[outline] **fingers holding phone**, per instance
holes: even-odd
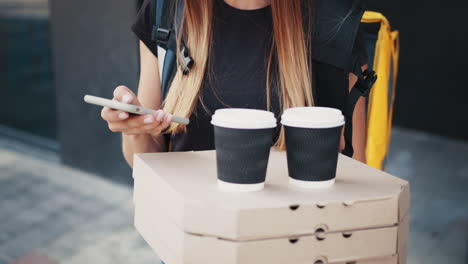
[[[169,126],[172,121],[172,115],[164,113],[161,109],[150,114],[140,115],[132,115],[127,112],[120,110],[116,110],[109,107],[104,107],[101,112],[101,116],[103,120],[107,121],[109,129],[114,132],[121,132],[127,135],[150,134],[154,136],[158,135]],[[141,105],[136,96],[130,89],[124,86],[119,86],[114,91],[113,96],[114,94],[113,100],[123,103],[137,106],[141,106]]]
[[[160,134],[169,126],[172,121],[172,115],[164,113],[162,110],[158,110],[156,114],[152,115],[146,115],[134,117],[129,118],[125,123],[125,121],[121,122],[123,126],[123,128],[121,132],[127,135],[149,134],[153,136],[156,136]]]
[[[124,86],[118,86],[113,93],[113,100],[128,104],[132,104],[134,105],[141,106],[140,102],[138,101],[137,97],[128,87]],[[131,116],[128,112],[113,109],[109,107],[103,107],[101,112],[101,116],[105,121],[112,122],[116,122],[120,121],[125,120]]]
[[[137,97],[133,92],[132,90],[125,86],[119,86],[114,90],[113,95],[113,100],[116,100],[127,104],[131,104],[139,106],[141,106],[140,102],[138,101]]]

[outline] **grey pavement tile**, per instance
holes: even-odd
[[[1,166],[0,164],[0,178],[1,180],[11,178],[11,176],[13,172],[14,171],[10,168],[6,166]]]
[[[451,255],[457,255],[464,258],[466,262],[464,263],[468,263],[468,210],[466,210],[463,218],[460,218],[458,222],[453,224],[450,229],[449,228],[440,245],[450,249],[446,252]]]
[[[52,182],[56,185],[62,187],[71,192],[75,192],[79,194],[87,197],[99,199],[110,202],[119,202],[125,200],[131,192],[128,186],[125,186],[113,183],[99,177],[87,174],[77,170],[66,167],[49,164],[43,161],[22,157],[23,161],[26,165],[25,166],[15,167],[15,173],[24,173],[40,179],[46,179]],[[11,155],[21,156],[20,154],[12,153]]]
[[[10,172],[11,177],[7,179],[5,179],[5,182],[2,182],[2,189],[5,188],[5,191],[9,191],[14,194],[16,194],[15,192],[20,190],[23,191],[31,189],[42,184],[48,184],[47,179],[42,178],[32,177],[30,172],[21,172],[17,170],[19,169],[15,169]],[[20,194],[22,193],[17,193]]]
[[[11,234],[8,232],[5,231],[7,230],[1,230],[0,235],[0,244],[4,243],[4,242],[9,240],[11,238]]]
[[[423,207],[423,209],[413,216],[415,227],[421,230],[426,230],[429,232],[444,233],[446,229],[456,223],[466,215],[466,208],[464,204],[458,204],[458,206],[454,205],[453,199],[442,199],[437,197],[433,197],[435,198],[428,202]]]
[[[442,254],[436,254],[425,258],[425,259],[423,263],[426,264],[439,264],[443,263],[452,264],[466,264],[466,262],[465,262],[457,256],[448,255]],[[409,263],[407,264],[411,264],[413,263]]]
[[[54,184],[67,190],[92,199],[100,200],[111,203],[117,203],[123,201],[128,198],[129,191],[128,186],[121,186],[116,184],[112,184],[103,179],[93,176],[65,167],[58,170],[47,168],[41,168],[36,172],[39,176],[43,176],[53,179]]]
[[[29,223],[34,223],[38,221],[43,218],[44,214],[48,213],[47,211],[37,210],[41,203],[45,203],[49,200],[46,193],[39,191],[42,190],[47,190],[45,185],[40,188],[35,190],[31,190],[31,189],[18,193],[14,196],[8,198],[4,198],[0,203],[0,207],[2,212],[2,216],[0,218],[0,230],[7,229],[16,223],[26,224]]]
[[[136,230],[133,227],[133,211],[127,209],[129,208],[125,206],[122,208],[115,208],[110,210],[85,222],[59,237],[52,243],[42,249],[45,252],[52,252],[57,259],[62,259],[83,254],[83,252],[91,250],[97,244],[111,236],[115,233],[124,230],[137,234]],[[143,251],[150,251],[150,249],[145,246]],[[131,241],[126,241],[129,243],[134,243]]]
[[[104,240],[117,230],[128,229],[137,235],[133,225],[133,206],[131,202],[131,188],[112,183],[98,177],[52,163],[34,159],[14,152],[0,150],[1,156],[11,156],[12,163],[5,165],[9,170],[9,177],[0,177],[2,198],[0,201],[1,217],[0,226],[0,254],[5,259],[11,260],[37,248],[51,248],[44,254],[53,254],[53,244],[56,249],[66,253],[66,245],[73,250],[68,253],[80,256],[79,248],[98,243],[97,239]],[[153,253],[145,246],[141,250]]]
[[[34,228],[38,228],[42,226],[42,230],[55,229],[55,222],[62,223],[66,223],[70,225],[76,224],[76,220],[83,219],[89,216],[81,213],[85,210],[77,211],[74,207],[78,207],[78,205],[69,204],[63,203],[63,199],[60,199],[48,197],[47,199],[37,202],[32,207],[12,215],[15,216],[8,219],[0,224],[0,228],[2,228],[4,234],[9,234],[5,237],[9,240],[21,235],[25,230],[29,230]],[[0,246],[5,243],[4,238],[0,240]],[[87,206],[87,211],[95,207],[92,206]]]
[[[24,192],[28,191],[33,186],[40,185],[38,184],[44,183],[44,179],[32,177],[27,173],[20,173],[16,170],[11,169],[9,173],[11,177],[5,178],[0,178],[0,197],[3,201],[3,199],[13,198],[17,195],[21,195]]]
[[[17,214],[13,221],[8,222],[6,226],[2,226],[4,233],[9,234],[8,240],[0,242],[0,248],[10,256],[18,256],[18,253],[25,253],[21,250],[34,249],[35,247],[42,246],[43,242],[52,240],[68,229],[70,225],[67,221],[62,221],[63,211],[58,208],[52,211],[40,210],[35,210],[23,211]],[[17,251],[10,252],[18,244],[22,244],[22,248]]]
[[[58,217],[57,221],[65,222],[69,224],[71,228],[70,232],[74,232],[77,230],[83,230],[85,227],[90,226],[93,228],[88,232],[113,232],[107,228],[112,227],[122,219],[123,219],[123,213],[116,215],[111,212],[116,211],[115,207],[104,207],[90,206],[88,207],[84,206],[82,207],[69,207],[63,212]],[[98,226],[97,224],[101,222],[107,215],[111,215],[115,217],[120,217],[116,220],[107,219],[110,221],[104,224],[108,226],[100,227],[99,231],[96,227]]]
[[[22,213],[23,212],[31,208],[35,204],[31,204],[31,202],[30,197],[22,196],[20,196],[16,199],[6,199],[2,200],[1,210],[2,214],[0,217],[0,229],[1,231],[2,227],[8,226],[10,222],[14,222],[17,217],[17,215],[21,215]]]
[[[465,263],[465,257],[468,247],[464,241],[468,239],[461,229],[452,229],[456,224],[467,217],[468,192],[466,190],[468,184],[466,156],[468,158],[468,143],[457,141],[404,129],[394,129],[392,137],[392,145],[386,168],[389,172],[410,181],[411,189],[410,230],[408,263],[412,264],[425,263]]]
[[[123,229],[108,236],[92,246],[85,248],[78,254],[62,260],[62,263],[67,264],[73,264],[86,263],[91,261],[102,264],[116,264],[139,263],[143,264],[158,263],[158,257],[152,252],[145,247],[141,246],[141,239],[137,233],[132,229]]]
[[[416,256],[412,255],[408,255],[407,260],[407,264],[423,264],[423,262],[421,262],[421,260]]]
[[[468,165],[465,161],[465,164],[460,167],[457,172],[457,176],[464,180],[468,180]]]
[[[3,256],[1,253],[0,255],[0,264],[7,264],[11,263],[12,259],[6,256]]]
[[[118,230],[123,227],[129,226],[133,226],[133,211],[126,210],[123,203],[121,207],[107,208],[103,208],[102,214],[96,215],[96,217],[90,219],[78,227],[80,228],[75,231],[83,232],[87,232],[97,234],[106,234],[111,233],[115,230]]]
[[[466,249],[468,249],[468,229],[459,225],[454,225],[446,230],[439,242],[436,247],[429,255],[429,257],[436,257],[440,255],[449,256],[453,259],[457,259],[461,263],[467,259],[467,254]],[[440,248],[444,248],[443,254],[439,254],[437,252]]]
[[[16,161],[17,161],[17,157],[7,154],[3,152],[0,152],[0,178],[7,177],[9,177],[8,171],[6,171],[8,166]]]
[[[26,255],[22,256],[18,259],[14,260],[11,264],[58,264],[57,262],[46,255],[40,254],[36,252],[31,252]]]
[[[417,261],[417,263],[423,263],[428,256],[436,247],[440,241],[440,238],[439,240],[431,235],[430,233],[424,230],[423,231],[413,228],[410,232],[408,250],[408,259],[411,259],[413,262],[407,262],[410,264]]]
[[[6,255],[14,259],[18,258],[26,253],[34,250],[40,247],[53,241],[59,236],[67,231],[71,228],[67,222],[59,221],[55,221],[55,220],[61,212],[54,212],[54,213],[47,215],[48,221],[43,221],[35,225],[29,226],[24,228],[23,232],[5,243],[1,244],[2,251],[4,251]]]

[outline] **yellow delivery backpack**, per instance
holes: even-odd
[[[366,24],[371,23],[381,24],[376,35],[366,34],[366,41],[368,46],[370,63],[369,67],[374,71],[378,77],[370,92],[368,102],[367,131],[366,150],[367,164],[381,170],[389,148],[392,124],[393,108],[395,97],[395,89],[398,70],[399,46],[399,31],[392,31],[388,20],[380,13],[370,11],[366,11],[363,16],[361,22]]]

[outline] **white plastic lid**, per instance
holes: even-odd
[[[325,107],[298,107],[296,108],[291,108],[284,111],[282,118],[281,123],[286,126],[304,128],[329,128],[336,127],[344,125],[345,121],[344,117],[341,111],[337,109]]]
[[[211,124],[221,127],[240,129],[260,129],[273,128],[277,126],[277,121],[273,113],[268,111],[252,109],[232,108],[218,109],[212,117]]]

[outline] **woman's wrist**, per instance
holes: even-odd
[[[164,136],[161,134],[157,134],[159,135],[150,135],[150,136],[155,144],[157,145],[159,152],[166,152],[167,150],[167,145],[165,141]]]
[[[166,151],[166,147],[162,139],[162,135],[156,135],[154,136],[148,133],[144,134],[127,135],[122,133],[123,145],[125,149],[130,149],[134,152],[138,153],[155,152],[161,152]]]
[[[121,132],[123,140],[127,142],[132,144],[133,146],[133,143],[138,143],[142,141],[149,141],[147,140],[151,138],[151,135],[149,134],[134,134],[130,135],[122,133]]]

